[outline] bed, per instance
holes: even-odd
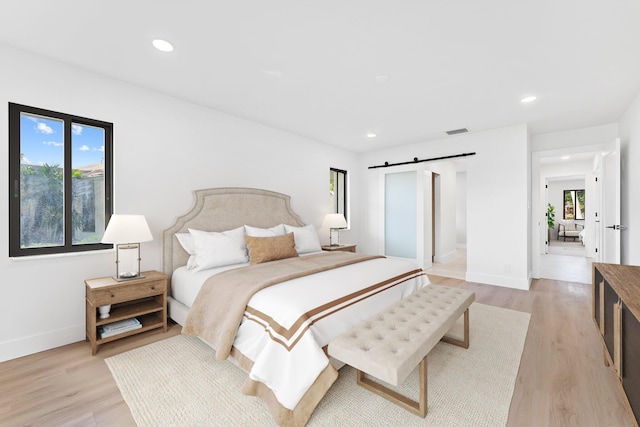
[[[306,225],[290,207],[290,196],[265,190],[245,188],[219,188],[194,191],[195,205],[163,233],[163,269],[170,277],[169,316],[183,327],[183,333],[197,336],[212,347],[212,358],[232,360],[249,374],[242,392],[264,400],[277,425],[304,425],[337,376],[338,361],[330,361],[325,350],[329,341],[374,314],[429,283],[426,274],[411,262],[340,251],[321,252],[315,228]],[[222,242],[237,241],[238,233],[244,233],[245,252],[251,256],[238,262],[235,246],[205,258],[206,250]],[[191,241],[185,245],[185,235]]]

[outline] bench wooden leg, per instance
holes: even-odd
[[[364,372],[357,370],[357,383],[368,390],[381,396],[405,409],[425,419],[427,412],[427,356],[419,363],[419,384],[420,394],[419,401],[414,401],[405,396],[378,383],[367,378]]]
[[[445,336],[440,341],[447,343],[455,345],[467,349],[469,348],[469,311],[468,307],[464,313],[464,336],[463,340],[459,340],[451,337]]]

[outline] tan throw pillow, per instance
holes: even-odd
[[[294,234],[292,232],[281,236],[269,237],[259,237],[245,236],[246,245],[249,251],[250,263],[255,264],[276,260],[294,257],[298,256],[295,246]]]

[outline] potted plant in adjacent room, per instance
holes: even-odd
[[[548,229],[547,244],[550,244],[550,230],[554,228],[555,226],[555,210],[554,206],[549,203],[548,202],[547,211],[547,221]]]

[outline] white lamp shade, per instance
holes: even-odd
[[[102,243],[112,243],[116,244],[133,243],[145,242],[153,240],[152,235],[145,218],[144,215],[131,215],[113,214],[110,219],[102,239]]]
[[[324,219],[323,228],[337,229],[342,228],[347,228],[347,223],[344,215],[336,213],[337,214],[327,214]]]

